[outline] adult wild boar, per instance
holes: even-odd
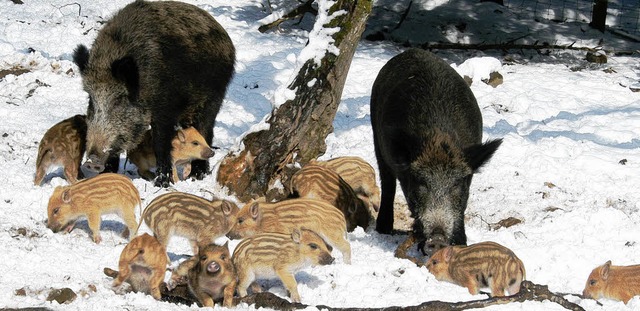
[[[415,219],[413,230],[414,238],[422,244],[421,250],[425,255],[448,245],[467,245],[464,224],[464,216],[473,174],[490,159],[501,143],[501,139],[482,143],[482,116],[473,94],[461,76],[445,62],[430,52],[417,49],[410,49],[392,58],[380,71],[374,83],[371,98],[371,119],[373,131],[375,152],[379,168],[382,195],[376,229],[380,233],[390,233],[393,229],[394,214],[393,207],[397,179],[399,180],[413,218]]]
[[[213,127],[229,82],[233,75],[235,58],[235,49],[231,40],[226,32],[209,13],[193,5],[173,1],[151,2],[137,0],[123,8],[112,17],[99,32],[90,51],[82,44],[75,49],[73,58],[82,76],[84,88],[89,95],[89,103],[87,111],[87,160],[84,165],[91,171],[117,171],[121,152],[135,148],[142,140],[146,131],[151,125],[154,151],[157,159],[156,184],[167,186],[170,180],[171,166],[170,152],[176,126],[195,127],[211,145],[213,137]],[[207,160],[197,160],[192,163],[192,176],[202,178],[209,169]]]

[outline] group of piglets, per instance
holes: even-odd
[[[249,286],[253,292],[261,291],[255,279],[276,277],[280,278],[294,302],[301,302],[294,274],[307,265],[330,265],[335,259],[330,255],[334,247],[339,250],[346,264],[351,264],[351,248],[347,236],[347,213],[326,200],[331,189],[340,189],[340,183],[323,182],[315,182],[325,188],[309,187],[305,193],[320,193],[325,199],[310,197],[293,198],[274,203],[259,201],[250,202],[241,208],[229,200],[209,200],[188,193],[171,192],[158,196],[147,205],[138,224],[135,220],[134,208],[141,204],[139,193],[128,177],[111,173],[104,173],[66,186],[56,188],[49,201],[47,226],[55,232],[62,230],[71,231],[77,218],[86,217],[95,243],[101,242],[99,231],[101,214],[116,212],[123,218],[127,227],[122,236],[135,236],[143,221],[155,236],[145,233],[132,239],[122,252],[119,263],[119,273],[113,284],[117,289],[125,282],[130,284],[131,290],[148,293],[158,300],[168,262],[167,246],[171,236],[182,236],[190,241],[194,255],[174,269],[167,285],[169,289],[186,284],[192,294],[202,306],[213,306],[215,300],[222,299],[225,306],[231,306],[235,290],[241,297],[247,295]],[[471,294],[478,294],[480,288],[489,287],[493,297],[517,293],[526,275],[523,263],[510,249],[493,242],[483,242],[467,246],[449,246],[436,251],[426,263],[426,267],[438,280],[450,282],[466,287]],[[626,301],[640,292],[636,286],[640,266],[623,267],[613,266],[609,263],[592,271],[583,294],[588,298],[611,298]],[[343,157],[324,162],[314,161],[310,166],[320,167],[334,165],[332,172],[343,170],[351,172],[343,176],[357,176],[349,187],[368,206],[375,206],[377,187],[367,184],[369,171],[363,160],[353,157]],[[243,239],[231,255],[227,244],[220,246],[212,242],[225,235],[233,239]],[[292,189],[301,189],[301,184],[312,184],[298,177],[292,179]],[[322,179],[325,174],[306,178]]]
[[[100,243],[100,223],[102,214],[115,213],[123,218],[127,227],[122,236],[136,236],[122,251],[119,263],[119,273],[113,284],[118,292],[125,281],[133,290],[147,293],[158,299],[168,261],[167,248],[171,236],[179,236],[189,239],[194,256],[175,267],[168,285],[169,289],[186,284],[192,294],[202,306],[213,306],[214,301],[222,298],[224,306],[230,306],[236,289],[240,296],[246,295],[250,286],[253,292],[260,291],[255,279],[279,277],[295,302],[301,301],[294,275],[297,271],[310,265],[326,265],[335,262],[331,254],[334,247],[340,251],[346,264],[351,264],[351,248],[347,236],[347,212],[336,207],[335,202],[343,200],[338,181],[347,192],[348,198],[361,201],[359,206],[365,210],[366,222],[370,221],[366,206],[375,206],[375,199],[369,197],[371,193],[376,193],[374,176],[372,168],[362,159],[347,157],[330,161],[334,168],[345,170],[345,177],[352,176],[353,187],[333,171],[329,174],[336,183],[333,188],[329,182],[316,181],[315,185],[329,185],[328,189],[305,188],[311,193],[322,194],[323,198],[297,197],[274,203],[268,203],[263,200],[252,201],[240,209],[234,202],[220,199],[209,200],[195,195],[181,192],[169,192],[156,197],[144,209],[139,223],[135,222],[134,208],[141,203],[138,191],[129,178],[121,174],[105,173],[64,186],[57,187],[49,201],[47,226],[55,232],[62,230],[71,231],[77,219],[87,217],[94,242]],[[211,243],[226,235],[235,239],[242,239],[231,256],[227,245],[220,246]],[[153,234],[136,235],[143,221]],[[368,176],[357,173],[358,169],[351,168],[364,165]],[[316,161],[316,166],[330,165]],[[322,178],[321,175],[307,178]]]
[[[85,115],[75,115],[56,124],[48,130],[40,141],[36,163],[36,174],[34,180],[34,185],[41,185],[49,171],[62,166],[64,175],[68,182],[73,183],[84,177],[80,168],[85,151],[86,143],[87,124]],[[186,179],[191,170],[191,161],[198,159],[203,160],[208,159],[215,154],[203,136],[193,127],[182,129],[177,129],[175,137],[171,140],[172,148],[171,152],[172,164],[172,182]],[[156,166],[156,159],[153,149],[151,130],[145,133],[144,141],[134,149],[127,152],[127,157],[138,169],[138,174],[148,180],[153,180],[156,175],[150,171]]]

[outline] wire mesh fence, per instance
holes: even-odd
[[[545,19],[560,22],[579,22],[590,23],[592,16],[593,4],[593,0],[504,0],[504,5],[514,12],[536,19]],[[608,27],[625,32],[634,36],[640,37],[640,0],[608,0],[606,24]]]

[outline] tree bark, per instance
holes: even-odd
[[[608,0],[593,0],[593,4],[592,19],[591,23],[589,25],[594,28],[603,32],[605,31]]]
[[[237,154],[228,154],[222,162],[218,171],[217,181],[227,188],[241,200],[245,202],[253,198],[267,195],[269,188],[274,188],[278,181],[285,185],[291,173],[287,168],[287,164],[298,163],[303,164],[323,154],[326,149],[325,139],[333,129],[332,124],[340,101],[345,80],[354,54],[372,7],[372,0],[338,0],[327,10],[330,17],[336,12],[343,10],[347,14],[337,14],[324,28],[340,27],[339,31],[332,35],[335,47],[339,50],[339,56],[326,51],[319,66],[311,59],[306,61],[291,84],[288,88],[295,91],[295,98],[284,103],[272,113],[268,120],[269,129],[251,133],[245,136],[243,140],[244,149]],[[274,198],[280,198],[284,193],[278,193]]]

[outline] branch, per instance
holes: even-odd
[[[593,52],[598,50],[606,52],[607,54],[622,55],[631,55],[638,52],[638,50],[617,50],[597,49],[589,47],[577,47],[573,46],[573,43],[569,45],[559,45],[543,43],[541,44],[536,43],[532,44],[514,44],[513,40],[506,43],[488,44],[483,43],[475,44],[451,43],[424,43],[419,47],[426,50],[442,49],[445,50],[450,49],[473,50],[509,50],[513,49],[530,50],[572,50],[589,51]]]
[[[523,281],[520,292],[512,296],[500,297],[494,297],[482,300],[477,300],[462,302],[451,302],[433,301],[425,302],[419,305],[404,307],[395,306],[380,308],[334,308],[320,305],[315,307],[316,309],[334,311],[455,311],[486,307],[516,302],[533,301],[537,301],[542,302],[547,300],[556,303],[569,310],[580,311],[584,311],[584,309],[578,305],[570,302],[561,296],[549,291],[546,286],[535,284],[529,281]],[[234,303],[246,303],[251,305],[255,305],[255,309],[262,308],[271,308],[279,310],[296,310],[308,308],[310,306],[297,303],[291,303],[287,300],[268,292],[264,292],[247,296],[240,299],[234,299]]]
[[[566,309],[574,311],[584,311],[584,309],[578,305],[568,301],[561,295],[574,295],[572,294],[560,294],[549,291],[548,286],[535,284],[529,281],[523,281],[519,292],[511,296],[499,297],[493,297],[481,300],[476,300],[461,302],[428,301],[415,306],[409,306],[405,307],[393,306],[381,308],[368,308],[364,307],[350,308],[334,308],[322,305],[315,306],[316,309],[332,311],[455,311],[486,307],[516,302],[535,301],[539,302],[550,301],[558,304]],[[234,298],[233,304],[245,303],[251,305],[255,305],[255,309],[266,308],[289,311],[294,310],[305,309],[311,306],[298,303],[292,303],[287,300],[269,292],[263,292],[250,295],[240,298]],[[161,286],[162,300],[175,303],[182,303],[190,305],[196,303],[196,299],[190,293],[185,285],[180,285],[169,292],[164,284]],[[116,278],[119,272],[108,268],[104,268],[104,272],[107,276]]]
[[[298,17],[303,16],[307,13],[311,13],[317,15],[318,13],[316,9],[314,9],[312,5],[315,0],[309,0],[304,3],[283,16],[272,22],[261,26],[257,29],[262,33],[263,33],[277,26],[283,22],[289,20],[294,19]]]
[[[407,8],[403,13],[400,18],[400,19],[399,23],[392,29],[394,30],[399,29],[402,24],[405,20],[408,15],[413,2],[413,0],[411,0],[409,3]]]

